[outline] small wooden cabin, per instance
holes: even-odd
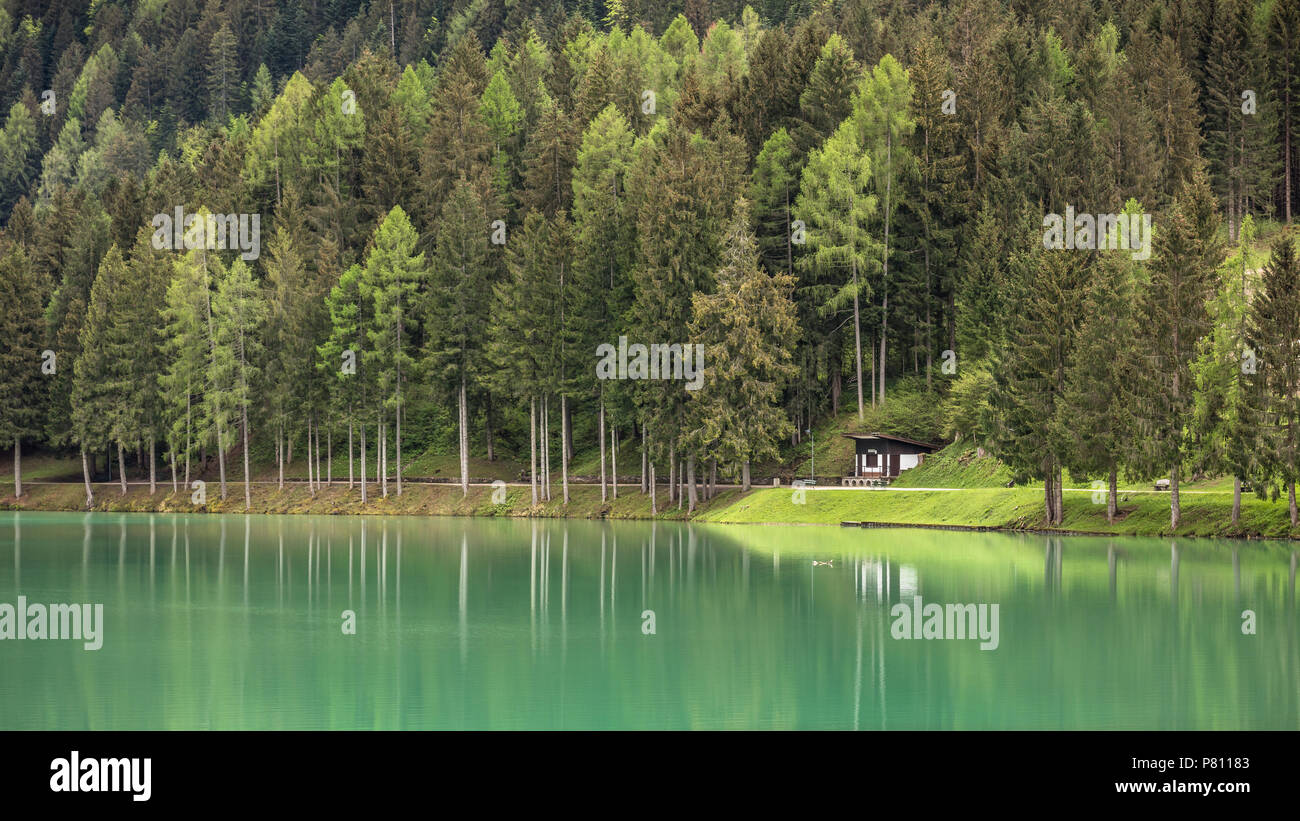
[[[843,478],[843,484],[853,486],[891,480],[898,477],[902,471],[915,467],[923,462],[926,455],[939,450],[941,446],[893,435],[880,433],[860,434],[843,434],[855,442],[855,454],[852,466]]]

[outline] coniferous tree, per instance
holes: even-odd
[[[1251,402],[1264,476],[1283,485],[1287,492],[1290,520],[1292,527],[1300,525],[1295,486],[1300,473],[1300,269],[1293,241],[1284,237],[1276,242],[1260,275],[1260,288],[1250,308],[1247,338],[1259,361],[1256,373],[1250,377]]]
[[[794,277],[781,271],[771,275],[760,266],[756,239],[748,226],[748,204],[742,199],[728,229],[714,293],[694,296],[691,336],[695,344],[704,346],[702,388],[691,396],[696,423],[692,435],[698,448],[710,448],[726,461],[740,464],[743,490],[749,490],[751,463],[777,455],[777,443],[790,432],[791,424],[778,404],[783,384],[796,375],[791,351],[798,334],[797,313],[793,299]],[[690,489],[690,512],[696,507],[694,482]]]
[[[1171,530],[1177,530],[1181,516],[1179,488],[1183,465],[1190,452],[1193,432],[1190,427],[1194,403],[1192,365],[1200,339],[1211,331],[1207,304],[1215,290],[1215,273],[1219,251],[1215,235],[1218,228],[1217,210],[1204,173],[1199,171],[1178,195],[1157,229],[1149,283],[1143,292],[1141,315],[1143,366],[1139,370],[1140,400],[1134,404],[1141,437],[1145,445],[1144,473],[1150,476],[1168,470],[1171,490]]]
[[[24,440],[35,437],[41,430],[42,397],[46,376],[43,372],[45,327],[42,311],[49,286],[44,274],[32,265],[24,249],[15,243],[0,240],[0,441],[12,443],[13,452],[15,497],[22,497],[22,445]]]

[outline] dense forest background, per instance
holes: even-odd
[[[574,453],[599,451],[600,479],[641,471],[641,490],[692,506],[724,476],[748,483],[750,465],[775,459],[821,422],[847,413],[912,437],[974,440],[1044,488],[1048,522],[1060,520],[1062,473],[1109,478],[1113,514],[1116,476],[1171,477],[1175,528],[1182,475],[1228,475],[1266,495],[1294,494],[1300,455],[1300,282],[1289,226],[1300,199],[1300,0],[734,2],[166,0],[0,3],[0,438],[13,442],[17,494],[23,445],[81,455],[89,498],[97,455],[150,478],[169,466],[173,485],[215,468],[222,487],[305,453],[312,487],[346,448],[349,480],[398,494],[413,453],[456,451],[462,485],[473,459],[515,458],[527,465],[534,499],[567,492]],[[1122,251],[1044,249],[1045,214],[1150,214],[1155,236],[1150,260]],[[596,347],[631,342],[705,345],[703,389],[672,380],[598,380]],[[154,217],[182,213],[258,215],[260,256],[218,248],[159,249]]]

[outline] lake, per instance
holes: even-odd
[[[0,730],[19,729],[1300,729],[1300,653],[1296,607],[1296,545],[1289,543],[1075,537],[925,530],[505,519],[45,513],[0,513],[0,604],[102,603],[102,648],[88,651],[79,640],[0,639]],[[931,634],[952,635],[948,605],[983,605],[997,614],[996,648],[978,638],[895,638],[920,623],[929,603],[943,606]],[[907,617],[896,606],[919,603],[923,612]]]

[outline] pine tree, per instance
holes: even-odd
[[[582,326],[580,349],[589,351],[616,338],[622,327],[622,317],[632,302],[631,270],[636,251],[634,215],[627,200],[625,178],[632,158],[633,134],[621,113],[611,104],[602,111],[587,129],[578,152],[572,177],[573,199],[574,259],[573,273],[580,298],[579,321]],[[606,498],[606,429],[614,386],[594,378],[594,368],[578,371],[586,376],[586,388],[599,396],[598,435],[601,453],[602,501]]]
[[[212,358],[209,371],[209,392],[217,395],[216,412],[224,417],[225,425],[219,429],[218,448],[224,450],[234,444],[232,422],[238,420],[242,444],[246,509],[251,507],[251,487],[249,410],[254,401],[253,388],[258,379],[262,344],[259,336],[265,317],[266,310],[262,293],[253,278],[251,268],[238,256],[228,268],[217,267],[217,289],[212,301],[212,310],[215,332]]]
[[[1281,483],[1287,491],[1291,527],[1300,525],[1295,486],[1300,473],[1300,265],[1297,261],[1294,242],[1285,236],[1274,244],[1268,261],[1261,271],[1260,288],[1250,308],[1247,338],[1259,361],[1257,372],[1250,379],[1251,401],[1264,475]]]
[[[377,229],[364,269],[364,289],[370,293],[374,302],[372,326],[368,331],[367,367],[375,374],[386,411],[391,412],[395,421],[396,467],[396,489],[399,496],[402,492],[402,422],[406,399],[405,386],[411,377],[415,362],[411,352],[418,323],[415,317],[418,292],[428,277],[423,254],[415,251],[418,237],[405,212],[398,206],[393,209]]]
[[[1180,520],[1179,486],[1183,465],[1190,452],[1192,432],[1190,425],[1194,404],[1192,366],[1200,340],[1211,331],[1207,305],[1216,288],[1215,273],[1220,252],[1215,235],[1218,228],[1217,210],[1204,173],[1199,171],[1175,199],[1156,234],[1149,285],[1144,289],[1140,326],[1143,330],[1144,363],[1139,373],[1141,399],[1134,404],[1139,423],[1139,433],[1145,445],[1144,472],[1150,476],[1169,469],[1171,484],[1171,530],[1177,530]]]
[[[163,313],[163,329],[162,358],[165,366],[158,380],[166,417],[170,422],[167,436],[175,480],[175,467],[178,456],[184,456],[184,487],[190,488],[192,461],[196,454],[196,448],[209,424],[202,415],[206,406],[203,400],[209,350],[207,315],[211,283],[209,270],[188,254],[174,262],[171,281],[167,288]]]
[[[15,497],[22,497],[22,440],[35,437],[41,430],[40,417],[47,376],[43,374],[45,326],[42,310],[49,290],[47,278],[31,262],[24,249],[16,243],[0,240],[0,441],[11,442],[13,447]]]
[[[797,312],[793,299],[794,277],[785,273],[768,274],[760,265],[757,242],[748,225],[748,203],[741,200],[725,238],[720,269],[716,272],[716,290],[711,294],[695,294],[690,332],[695,345],[704,345],[702,384],[700,391],[692,393],[693,417],[698,422],[692,433],[697,449],[709,449],[724,460],[740,464],[743,489],[749,490],[751,463],[776,456],[778,442],[791,433],[792,425],[779,404],[783,386],[798,373],[792,361],[793,344],[798,338]],[[694,483],[691,484],[690,511],[696,507]]]
[[[1084,473],[1105,475],[1107,482],[1107,521],[1113,523],[1117,514],[1117,478],[1122,467],[1129,459],[1134,449],[1129,390],[1138,363],[1134,343],[1140,334],[1135,307],[1142,277],[1139,263],[1125,250],[1100,253],[1091,268],[1082,305],[1082,315],[1075,352],[1067,369],[1064,395],[1058,409],[1060,431],[1068,438],[1067,465]],[[1125,217],[1141,214],[1137,203],[1130,201],[1124,212]]]
[[[992,438],[999,457],[1020,477],[1044,481],[1045,524],[1058,526],[1063,522],[1062,468],[1070,457],[1070,441],[1060,421],[1065,415],[1068,370],[1074,356],[1088,269],[1085,254],[1076,251],[1045,250],[1035,235],[1033,220],[1026,220],[1020,230],[1028,248],[1012,256],[1003,288],[1005,303],[1004,333],[993,360],[994,387],[990,402],[994,412]]]
[[[853,118],[856,124],[859,145],[871,153],[871,167],[882,222],[881,263],[881,311],[878,396],[881,404],[885,402],[885,381],[887,372],[891,222],[902,190],[902,181],[912,173],[913,160],[908,141],[915,127],[911,114],[912,88],[906,73],[892,55],[886,54],[872,71],[864,77],[855,95]]]
[[[209,111],[220,122],[224,122],[233,107],[234,99],[234,91],[238,84],[238,65],[237,42],[227,23],[223,22],[221,26],[212,36],[208,51],[207,73],[209,100]]]
[[[871,234],[870,222],[877,209],[877,198],[872,192],[872,164],[870,156],[858,143],[856,125],[850,121],[841,126],[821,148],[813,152],[803,172],[797,211],[807,225],[807,242],[811,252],[800,259],[812,284],[804,286],[807,296],[822,313],[838,313],[852,305],[858,417],[861,422],[865,415],[862,342],[862,303],[870,299],[872,290],[867,276],[877,258],[877,244]]]
[[[437,245],[430,288],[423,308],[425,340],[424,365],[441,395],[453,399],[458,409],[460,479],[463,496],[468,494],[469,464],[469,420],[468,397],[471,388],[476,388],[482,371],[485,342],[482,331],[488,325],[490,298],[498,264],[489,249],[489,219],[482,200],[467,180],[462,177],[444,206],[438,224]]]

